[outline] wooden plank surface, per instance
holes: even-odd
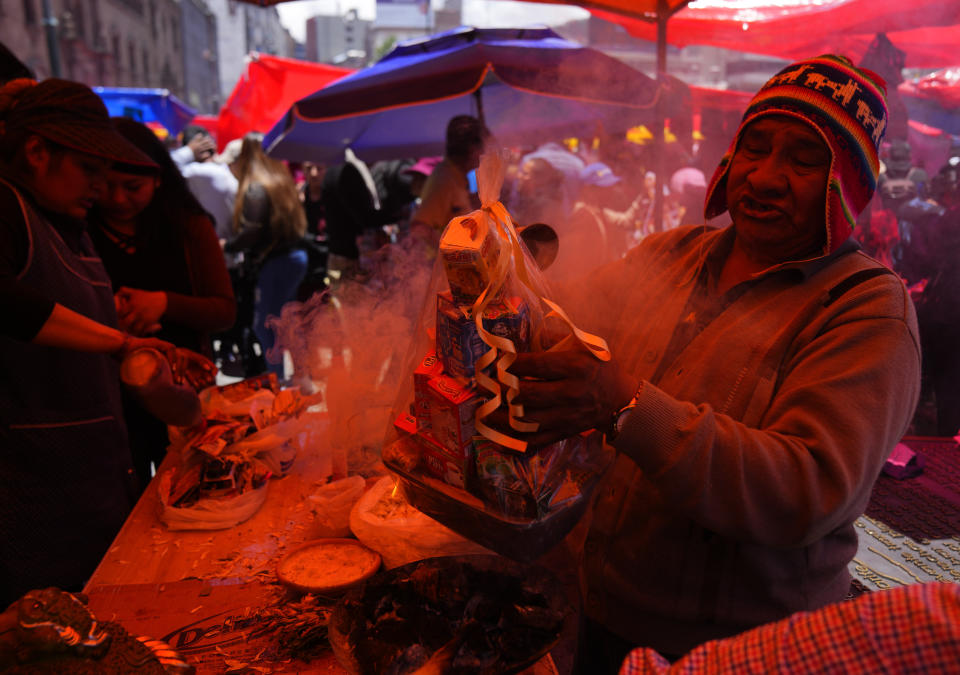
[[[241,582],[274,575],[273,565],[280,555],[293,546],[316,537],[316,528],[308,497],[316,488],[316,475],[308,454],[297,458],[287,477],[270,479],[265,501],[255,515],[245,522],[228,529],[209,531],[170,531],[159,520],[160,506],[155,480],[151,482],[87,584],[86,591],[95,586],[170,582],[193,577],[205,579],[233,579]],[[177,463],[177,456],[170,454],[161,467],[161,473]]]
[[[347,673],[329,651],[307,664],[270,659],[246,633],[240,639],[224,640],[221,635],[228,625],[223,616],[247,616],[252,608],[263,607],[283,597],[285,592],[276,580],[275,565],[284,552],[319,536],[308,496],[326,480],[323,467],[330,463],[317,460],[309,448],[297,458],[288,476],[270,480],[265,501],[255,515],[243,523],[224,530],[202,531],[170,531],[161,522],[156,479],[149,485],[85,587],[92,609],[101,621],[119,621],[130,633],[158,638],[168,637],[175,648],[179,645],[199,675],[227,672],[228,666],[245,661],[270,673],[326,673],[340,675]],[[550,654],[526,671],[524,675],[557,675],[558,671]],[[177,465],[180,458],[174,452],[167,456],[157,475]]]

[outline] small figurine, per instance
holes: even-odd
[[[69,672],[80,674],[114,674],[133,673],[151,675],[193,675],[195,668],[184,661],[182,657],[165,642],[145,637],[132,637],[119,623],[111,622],[100,624],[87,606],[87,598],[81,594],[74,594],[55,588],[29,591],[19,600],[10,605],[0,616],[0,672],[13,675],[37,675]]]

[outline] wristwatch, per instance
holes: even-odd
[[[637,406],[643,386],[642,382],[639,388],[638,388],[633,397],[627,404],[613,413],[609,427],[606,433],[606,438],[607,442],[611,442],[619,436],[626,418]]]

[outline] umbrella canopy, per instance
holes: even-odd
[[[366,160],[443,154],[446,122],[457,114],[481,116],[502,144],[531,144],[564,136],[595,132],[599,122],[609,131],[622,130],[652,120],[659,91],[655,81],[612,57],[564,39],[548,28],[510,29],[480,29],[463,27],[434,36],[403,42],[372,67],[357,72],[300,101],[270,133],[265,143],[271,155],[292,160],[340,162],[347,147]],[[674,91],[664,88],[660,94],[672,100]]]
[[[134,88],[117,88],[95,87],[94,90],[104,102],[111,116],[120,116],[129,117],[143,123],[160,123],[172,136],[177,134],[196,116],[196,111],[184,103],[166,89]]]
[[[256,53],[252,53],[247,57],[245,69],[219,113],[216,135],[221,150],[230,140],[241,137],[249,131],[267,132],[280,120],[294,102],[355,71],[354,70],[317,63]]]

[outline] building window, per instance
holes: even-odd
[[[129,65],[130,71],[131,83],[134,83],[137,78],[136,51],[134,43],[131,41],[128,46],[129,58]]]
[[[35,0],[23,0],[23,4],[24,24],[28,26],[37,25],[37,17],[35,4]]]
[[[86,21],[83,4],[82,2],[75,2],[73,8],[73,13],[75,20],[75,24],[77,33],[80,38],[85,40],[87,36],[86,25]]]

